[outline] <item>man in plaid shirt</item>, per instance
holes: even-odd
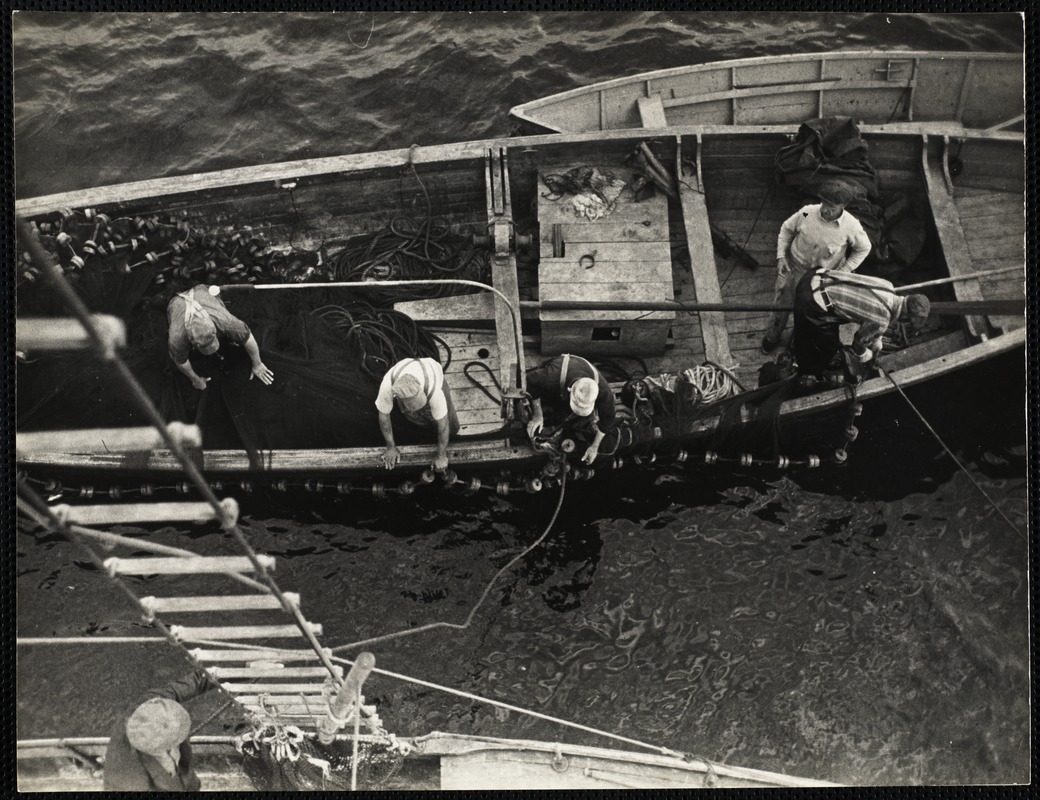
[[[835,179],[822,184],[817,191],[822,203],[805,206],[785,220],[778,234],[777,249],[777,278],[775,286],[775,304],[790,307],[794,300],[797,284],[804,275],[815,268],[852,272],[857,269],[871,251],[871,243],[859,221],[844,209],[855,197],[854,189],[843,180]],[[786,310],[772,312],[761,346],[762,352],[769,353],[779,345],[789,314]]]
[[[818,269],[806,274],[797,285],[794,305],[794,349],[799,375],[821,377],[824,370],[838,369],[842,366],[841,355],[840,326],[845,323],[859,323],[852,345],[853,356],[861,364],[867,363],[880,353],[884,333],[896,323],[907,323],[913,332],[922,329],[930,312],[930,301],[922,294],[898,295],[889,281],[875,277]]]

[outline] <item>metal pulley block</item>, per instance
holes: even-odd
[[[505,219],[498,219],[491,224],[487,234],[474,234],[473,239],[474,246],[493,250],[496,257],[501,258],[507,257],[510,253],[510,248],[518,249],[523,248],[528,250],[533,246],[534,236],[527,234],[516,234],[512,221]]]

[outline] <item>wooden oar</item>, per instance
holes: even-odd
[[[533,308],[545,311],[580,310],[627,311],[672,311],[742,313],[752,312],[791,311],[793,307],[768,303],[689,303],[674,301],[580,301],[559,300],[555,301],[520,301],[521,308]],[[1026,302],[1022,300],[938,301],[930,303],[932,314],[954,316],[966,316],[983,314],[1002,315],[1023,315]]]
[[[926,281],[918,283],[903,286],[895,287],[895,292],[899,293],[911,291],[927,287],[971,280],[1014,272],[1020,272],[1024,274],[1024,267],[1020,266],[1002,268],[977,272],[969,274]]]

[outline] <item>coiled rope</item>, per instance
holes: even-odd
[[[1027,537],[1003,511],[977,480],[956,456],[942,438],[929,423],[905,393],[900,385],[888,371],[878,363],[878,368],[888,379],[920,420],[954,462],[986,499],[994,509],[1018,535],[1028,542]]]
[[[683,374],[696,391],[702,403],[710,404],[734,394],[735,383],[731,373],[720,368],[713,364],[708,363],[684,370]]]

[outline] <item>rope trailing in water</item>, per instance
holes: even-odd
[[[879,364],[878,368],[888,379],[928,430],[943,448],[953,461],[975,486],[995,510],[1019,536],[1028,541],[1026,536],[1000,508],[977,480],[956,456],[927,420],[908,397],[892,375]]]
[[[556,507],[546,528],[536,540],[499,569],[491,579],[463,622],[457,623],[442,621],[431,623],[418,627],[366,639],[331,648],[332,653],[391,640],[414,634],[441,628],[449,628],[459,630],[469,627],[476,613],[487,597],[496,581],[515,564],[535,549],[547,538],[557,519],[563,503],[566,485],[566,470],[561,471],[560,490]]]

